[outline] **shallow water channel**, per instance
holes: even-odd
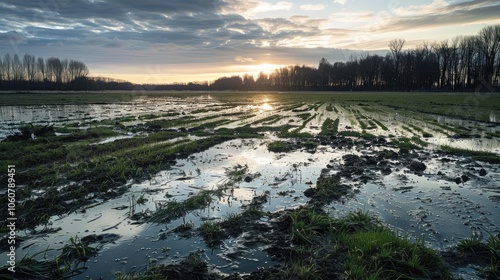
[[[96,257],[92,257],[85,265],[90,268],[73,279],[86,279],[100,277],[111,280],[118,273],[126,274],[144,269],[147,265],[178,260],[195,251],[202,251],[207,262],[223,273],[250,273],[260,267],[269,267],[279,264],[264,252],[265,245],[259,242],[259,237],[244,233],[238,237],[226,239],[221,246],[210,249],[199,235],[184,236],[171,230],[187,222],[197,227],[204,221],[219,221],[231,213],[240,213],[243,206],[249,204],[255,196],[266,194],[268,198],[262,210],[273,212],[305,205],[309,199],[302,193],[313,185],[328,165],[330,174],[336,174],[344,162],[344,155],[372,156],[385,149],[397,151],[396,148],[361,145],[339,148],[329,145],[319,145],[314,153],[304,149],[286,153],[268,152],[267,143],[277,139],[273,133],[267,132],[263,139],[236,139],[215,146],[203,152],[190,155],[187,159],[177,160],[174,166],[140,182],[129,181],[129,191],[120,197],[104,201],[98,199],[76,212],[52,217],[47,225],[36,227],[41,234],[35,235],[19,232],[19,237],[26,237],[17,251],[18,256],[30,255],[48,248],[56,249],[64,246],[70,237],[107,234]],[[360,209],[372,212],[392,228],[414,240],[422,238],[433,249],[444,250],[465,238],[476,237],[485,238],[500,231],[499,207],[500,203],[500,165],[475,162],[467,158],[435,155],[432,149],[437,145],[468,146],[474,143],[478,149],[499,153],[500,145],[496,139],[450,139],[434,131],[435,136],[429,140],[430,146],[419,153],[427,167],[423,173],[415,174],[403,165],[394,164],[389,175],[375,171],[371,180],[365,181],[354,178],[343,178],[341,183],[351,185],[355,191],[355,196],[326,205],[325,210],[332,215],[341,216],[353,210]],[[87,122],[157,113],[161,110],[169,112],[176,108],[187,112],[219,103],[209,98],[201,99],[194,103],[172,98],[160,103],[145,99],[126,104],[34,107],[2,107],[0,131],[3,137],[13,132],[12,127],[23,122],[61,125],[73,122]],[[201,190],[215,189],[227,179],[226,170],[235,166],[247,166],[253,180],[239,182],[231,192],[217,198],[205,209],[193,211],[167,224],[137,223],[130,218],[133,214],[156,211],[159,203],[170,201],[182,201]],[[377,132],[404,136],[409,133],[401,128],[401,123],[414,123],[418,121],[388,113],[381,113],[381,118],[391,130]],[[222,111],[248,110],[257,113],[255,118],[225,125],[231,127],[276,113],[287,114],[282,111],[273,112],[257,104],[228,108]],[[320,108],[321,114],[302,130],[316,134],[329,113]],[[340,127],[353,125],[340,106]],[[125,135],[116,138],[103,140],[95,145],[135,136]],[[454,179],[465,174],[469,180],[457,184]],[[49,259],[58,253],[49,251],[43,256]],[[60,230],[50,233],[43,232],[46,227]],[[7,254],[1,253],[0,262],[5,263]],[[488,170],[485,176],[479,176],[479,169]],[[141,204],[134,203],[140,197],[144,198]],[[267,223],[267,218],[262,218],[259,223]],[[290,122],[285,118],[281,123]]]

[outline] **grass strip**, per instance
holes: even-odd
[[[441,151],[455,155],[464,156],[469,156],[473,158],[474,160],[487,162],[489,163],[496,164],[500,163],[500,156],[496,154],[490,152],[478,151],[473,150],[456,148],[447,145],[443,145],[441,146],[440,147]]]

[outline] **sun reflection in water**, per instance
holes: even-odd
[[[263,110],[264,110],[268,111],[273,109],[273,108],[269,103],[265,103],[263,104],[259,107]]]

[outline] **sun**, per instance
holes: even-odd
[[[270,74],[279,67],[276,65],[271,64],[267,63],[263,63],[256,66],[256,68],[258,71],[259,72],[263,72],[265,74]]]
[[[236,65],[230,66],[227,68],[229,72],[234,74],[235,75],[239,75],[244,76],[242,75],[248,74],[254,76],[254,78],[258,77],[261,72],[265,75],[270,75],[276,70],[284,66],[284,65],[275,64],[269,63],[259,63],[261,64]]]

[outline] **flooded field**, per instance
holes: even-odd
[[[494,279],[499,276],[500,190],[500,125],[497,121],[500,105],[500,96],[494,94],[390,93],[181,93],[125,94],[118,102],[104,101],[96,103],[81,94],[62,102],[37,96],[36,103],[10,96],[0,100],[0,147],[2,166],[16,165],[16,277],[91,279],[156,279],[154,275],[182,279],[358,279],[357,275],[373,275],[374,279],[418,278],[451,279]],[[2,224],[1,257],[2,265],[9,262],[9,229],[6,221]],[[368,245],[365,249],[357,239],[389,240],[376,250]],[[6,265],[0,272],[2,276],[11,274]],[[7,201],[7,191],[4,187],[1,191]],[[6,182],[9,174],[5,173],[0,176]],[[386,244],[400,244],[395,249]]]

